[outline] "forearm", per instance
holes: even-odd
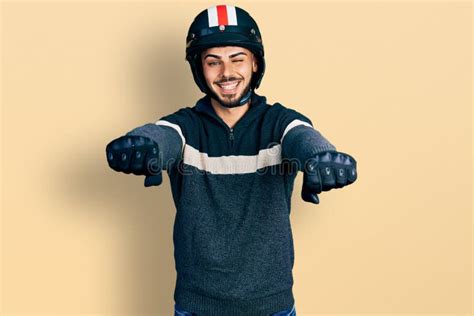
[[[156,124],[150,123],[135,128],[127,133],[126,135],[141,136],[148,137],[158,144],[160,159],[162,164],[161,169],[169,169],[174,163],[180,159],[184,145],[184,139],[178,125],[164,121],[158,121]]]
[[[282,144],[282,158],[296,165],[299,171],[303,171],[307,160],[322,152],[331,151],[336,151],[336,147],[332,144],[318,131],[309,125],[299,125],[292,128],[284,135],[281,142]]]

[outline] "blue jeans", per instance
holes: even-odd
[[[186,311],[180,307],[179,307],[176,303],[174,307],[175,311],[174,316],[199,316],[195,313],[194,313]],[[287,310],[282,311],[274,313],[268,316],[296,316],[296,310],[294,305],[293,307]]]

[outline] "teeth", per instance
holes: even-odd
[[[231,90],[235,88],[237,86],[238,82],[237,82],[230,84],[226,83],[218,85],[223,89],[226,90]]]

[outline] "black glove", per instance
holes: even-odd
[[[330,151],[316,154],[315,157],[308,159],[305,165],[302,191],[301,196],[304,201],[319,204],[319,199],[317,195],[323,191],[328,191],[334,188],[341,188],[352,183],[357,179],[356,160],[351,156],[347,154],[335,151]]]
[[[107,160],[109,165],[113,170],[123,172],[128,174],[132,173],[136,175],[145,175],[145,186],[158,185],[162,183],[161,165],[158,144],[149,138],[141,136],[122,136],[110,142],[106,147]]]

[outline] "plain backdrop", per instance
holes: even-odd
[[[307,115],[338,150],[355,156],[360,176],[354,185],[320,194],[320,205],[308,204],[300,199],[302,173],[297,176],[293,193],[291,219],[295,245],[294,290],[298,315],[334,313],[357,314],[471,314],[472,309],[472,27],[472,4],[468,1],[404,2],[229,2],[247,10],[258,22],[264,41],[267,70],[258,93]],[[144,188],[142,177],[117,173],[107,167],[105,145],[138,125],[149,123],[184,106],[193,106],[202,95],[194,82],[184,56],[186,32],[195,15],[215,2],[118,2],[106,1],[60,2],[1,2],[1,62],[2,154],[1,281],[2,315],[172,315],[175,274],[172,233],[175,212],[167,174],[161,187]]]

